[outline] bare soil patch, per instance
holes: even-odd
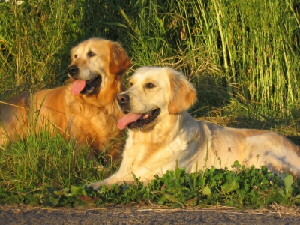
[[[246,210],[240,211],[227,208],[197,209],[170,209],[153,207],[121,207],[99,208],[85,209],[47,208],[24,206],[0,206],[0,225],[27,224],[44,224],[42,225],[53,224],[59,225],[68,224],[153,224],[252,224],[270,224],[274,225],[279,224],[300,224],[300,217],[299,208],[287,209],[278,207],[273,210]]]

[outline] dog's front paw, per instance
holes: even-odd
[[[94,190],[98,190],[99,188],[102,184],[102,182],[100,181],[98,182],[97,182],[85,185],[86,188],[92,188]]]

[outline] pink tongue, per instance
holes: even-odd
[[[143,114],[138,114],[130,113],[128,114],[127,114],[120,119],[118,121],[117,127],[121,130],[125,129],[128,124],[135,121],[141,117],[142,115]]]
[[[86,84],[86,80],[75,80],[72,85],[71,87],[71,91],[73,94],[74,95],[79,95],[81,91],[85,88]]]

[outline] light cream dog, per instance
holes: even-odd
[[[151,180],[156,175],[161,175],[168,170],[174,170],[176,164],[188,172],[194,172],[201,169],[213,167],[230,169],[236,160],[248,167],[253,166],[258,167],[265,166],[272,171],[287,171],[296,175],[300,175],[300,156],[299,147],[291,143],[288,139],[273,132],[250,129],[240,129],[223,127],[203,121],[197,121],[185,111],[196,101],[196,92],[192,85],[188,82],[182,74],[170,68],[146,67],[137,70],[130,80],[130,88],[118,96],[119,105],[126,115],[118,121],[118,128],[123,129],[128,128],[128,137],[123,155],[123,159],[119,170],[109,178],[91,185],[95,189],[102,185],[112,184],[120,182],[133,182],[133,173],[144,182]]]
[[[8,104],[0,104],[0,147],[9,141],[13,141],[19,137],[24,137],[28,132],[29,127],[38,132],[40,128],[45,125],[52,125],[57,128],[68,137],[72,137],[81,143],[88,142],[96,152],[101,152],[105,151],[113,157],[117,159],[120,155],[120,146],[111,147],[111,141],[120,135],[120,130],[117,129],[117,120],[123,115],[117,104],[117,96],[121,91],[121,75],[130,67],[131,63],[129,58],[126,52],[119,43],[99,38],[91,38],[80,43],[71,50],[71,64],[68,68],[70,79],[69,84],[52,89],[45,89],[34,93],[32,97],[28,95],[21,95],[13,99],[8,100]],[[36,123],[30,123],[31,119],[36,120]]]

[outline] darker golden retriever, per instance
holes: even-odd
[[[19,137],[24,137],[28,131],[29,126],[33,126],[36,132],[45,124],[57,127],[64,135],[73,137],[80,142],[88,142],[96,151],[106,151],[114,157],[118,157],[119,153],[119,148],[109,149],[110,141],[118,136],[120,132],[117,128],[116,124],[118,119],[122,114],[117,104],[116,98],[121,89],[121,76],[130,67],[131,63],[127,54],[119,43],[97,38],[91,38],[80,43],[71,50],[71,64],[68,68],[68,72],[70,79],[70,84],[53,89],[47,89],[36,92],[32,96],[28,95],[22,95],[8,101],[7,104],[2,104],[0,110],[0,118],[2,125],[0,128],[0,146]],[[33,117],[38,117],[37,122],[33,125],[29,122]]]

